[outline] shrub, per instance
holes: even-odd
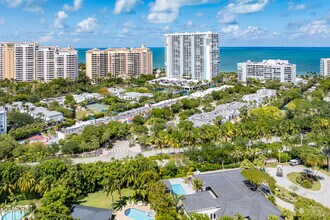
[[[312,186],[312,182],[311,184],[308,180],[303,180],[301,184],[301,186],[308,189],[312,188],[313,184]]]

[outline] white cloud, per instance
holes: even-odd
[[[71,6],[67,4],[66,3],[63,7],[64,10],[69,11],[77,11],[82,7],[83,1],[84,0],[74,0],[73,5],[74,6]]]
[[[41,37],[39,37],[39,42],[42,43],[47,43],[54,39],[54,33],[53,31],[49,33],[48,33],[45,35]]]
[[[151,3],[150,12],[148,16],[148,21],[151,23],[171,23],[176,20],[180,13],[179,9],[184,6],[189,6],[206,4],[219,2],[219,0],[157,0],[153,3]]]
[[[2,17],[0,17],[0,25],[5,24],[6,20]]]
[[[204,13],[200,12],[198,12],[194,15],[197,17],[201,17],[204,16]]]
[[[80,38],[76,38],[72,41],[75,42],[81,41],[80,40]]]
[[[165,32],[169,31],[170,27],[171,26],[167,25],[163,28],[163,32]]]
[[[65,21],[67,19],[68,15],[63,11],[58,11],[55,15],[54,26],[55,28],[60,29],[65,27],[66,26]]]
[[[297,10],[302,10],[306,9],[306,5],[304,4],[296,4],[293,2],[289,2],[289,5],[288,10],[292,11]]]
[[[0,3],[7,5],[9,7],[13,7],[13,8],[21,6],[21,5],[23,2],[23,0],[0,0]]]
[[[77,28],[76,31],[79,32],[86,32],[91,33],[89,32],[94,32],[98,26],[98,21],[97,19],[92,17],[88,17],[77,24]]]
[[[20,7],[25,11],[39,14],[43,14],[43,11],[44,13],[42,6],[48,0],[0,0],[0,3],[5,5],[11,8],[18,8]]]
[[[227,5],[224,9],[218,12],[218,14],[219,22],[224,23],[235,23],[235,20],[238,14],[246,14],[259,12],[263,10],[265,6],[269,3],[269,0],[236,0],[235,3],[231,3]]]
[[[269,39],[279,35],[279,33],[275,32],[270,32],[265,28],[256,27],[252,26],[248,26],[246,29],[242,29],[237,25],[229,25],[231,26],[223,27],[221,31],[224,35],[227,35],[231,37],[231,38],[248,39]]]
[[[303,25],[297,30],[292,34],[290,38],[294,38],[302,36],[308,36],[306,35],[313,36],[314,36],[326,38],[330,37],[330,27],[329,23],[325,20],[315,20]]]
[[[148,21],[152,23],[170,23],[174,22],[177,18],[179,14],[179,12],[178,11],[174,11],[172,12],[153,12],[148,15]]]
[[[115,4],[114,14],[129,13],[130,13],[134,12],[134,8],[140,3],[140,0],[117,0]]]
[[[187,27],[192,27],[193,26],[193,22],[190,20],[188,20],[186,24]]]

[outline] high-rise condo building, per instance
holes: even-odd
[[[249,61],[242,63],[237,63],[238,73],[238,81],[246,82],[248,78],[252,78],[262,80],[277,80],[281,82],[296,82],[296,64],[291,64],[286,60],[264,60],[261,62],[253,62]]]
[[[169,78],[200,80],[210,80],[219,74],[219,66],[220,62],[219,53],[219,38],[218,33],[207,32],[201,33],[183,33],[165,34],[165,66],[168,79]]]
[[[325,77],[329,77],[330,75],[330,58],[322,58],[320,64],[320,75]]]
[[[93,49],[86,52],[86,74],[90,79],[94,79],[98,77],[104,77],[109,74],[114,77],[131,78],[138,77],[142,74],[152,74],[153,68],[152,53],[150,49],[145,47],[143,44],[141,48],[133,48],[129,49],[125,48],[110,48],[105,50]]]
[[[7,132],[7,115],[6,110],[2,107],[0,107],[0,134],[6,134]]]
[[[53,79],[58,78],[67,78],[73,80],[78,77],[78,52],[70,47],[66,48],[50,47],[40,47],[36,53],[36,81],[45,81],[47,82]]]
[[[39,46],[38,43],[0,43],[0,80],[7,79],[13,79],[16,81],[22,81],[31,82],[35,80],[40,81],[49,81],[56,78],[68,78],[72,80],[76,79],[78,76],[78,52],[70,47],[66,48],[60,48],[53,46]]]
[[[107,76],[107,75],[109,72],[107,63],[106,58],[105,60],[106,55],[104,50],[100,50],[96,48],[93,49],[86,52],[86,74],[90,79],[94,79],[98,77],[102,78],[103,77]]]
[[[55,56],[57,49],[57,47],[48,47],[44,46],[46,47],[40,47],[36,52],[36,80],[39,81],[49,81],[55,78]]]
[[[35,80],[35,67],[36,61],[35,63],[36,51],[38,50],[38,46],[40,46],[36,43],[15,43],[14,46],[14,78],[16,81],[20,81],[31,82]]]
[[[78,77],[78,51],[70,47],[66,48],[59,48],[56,53],[55,56],[55,78],[66,78],[72,80],[77,79]]]
[[[12,43],[0,43],[0,78],[1,80],[5,79],[9,79],[9,80],[14,78],[14,44]]]

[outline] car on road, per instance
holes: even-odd
[[[290,164],[291,166],[295,166],[301,164],[302,164],[302,160],[300,159],[292,159],[291,161],[290,159]]]
[[[277,165],[276,170],[276,176],[281,177],[283,177],[283,167],[281,165]]]

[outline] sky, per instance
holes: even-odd
[[[219,33],[220,46],[270,46],[323,47],[330,47],[330,0],[0,0],[0,41],[23,42],[29,41],[38,42],[42,45],[57,45],[62,47],[71,46],[78,48],[107,47],[136,47],[144,44],[150,47],[164,47],[164,33],[187,32],[196,32],[211,31]]]

